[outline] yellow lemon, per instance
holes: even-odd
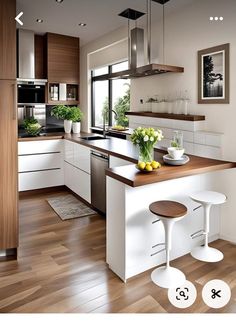
[[[139,169],[143,170],[144,169],[145,169],[146,164],[144,163],[146,162],[139,162],[138,165]]]
[[[157,162],[153,160],[151,164],[151,165],[153,169],[157,169],[158,167],[158,163]]]
[[[151,165],[153,169],[156,169],[161,167],[160,163],[156,161],[152,161]]]
[[[153,170],[152,166],[148,164],[146,164],[145,170],[146,170],[150,172]]]

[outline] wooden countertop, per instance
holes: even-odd
[[[180,166],[172,166],[164,164],[162,156],[167,153],[156,149],[155,154],[155,160],[159,161],[162,165],[162,167],[156,171],[148,173],[143,173],[137,170],[134,165],[123,166],[106,170],[106,175],[111,177],[132,187],[137,187],[149,184],[183,177],[188,176],[200,174],[220,170],[234,168],[236,167],[236,162],[230,162],[211,159],[190,155],[189,154],[190,160],[187,164]]]
[[[112,155],[116,157],[121,158],[130,162],[136,163],[138,159],[138,151],[136,147],[130,142],[126,140],[110,137],[107,139],[102,140],[92,141],[83,140],[83,137],[92,136],[96,136],[97,134],[82,132],[78,134],[67,134],[63,132],[59,132],[55,133],[48,133],[43,136],[17,138],[19,142],[36,141],[42,140],[65,139],[77,143],[106,154]]]
[[[162,167],[156,171],[149,173],[142,173],[136,169],[135,165],[122,166],[106,170],[106,174],[111,177],[132,187],[136,187],[144,185],[187,176],[200,174],[220,170],[234,168],[236,167],[236,162],[223,161],[211,159],[190,155],[190,161],[186,164],[182,166],[172,166],[164,164],[162,156],[167,152],[157,149],[155,149],[154,159],[162,164]],[[130,141],[109,137],[109,139],[92,141],[83,140],[83,137],[95,135],[95,134],[81,132],[80,134],[50,133],[44,136],[25,138],[19,138],[19,141],[23,141],[61,139],[65,139],[85,146],[90,148],[128,161],[133,163],[137,163],[138,157],[138,149]]]
[[[63,139],[65,134],[64,132],[57,132],[53,133],[48,133],[44,135],[40,136],[30,137],[18,137],[18,141],[20,142],[29,141],[50,140],[59,139]]]
[[[129,141],[121,139],[110,137],[107,139],[102,140],[92,141],[83,140],[83,137],[95,135],[96,137],[96,134],[86,133],[82,133],[78,134],[66,134],[64,135],[64,139],[81,144],[90,148],[116,157],[121,158],[130,162],[137,163],[138,157],[138,149]]]

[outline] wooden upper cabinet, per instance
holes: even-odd
[[[47,64],[46,42],[45,36],[37,35],[35,35],[35,78],[38,79],[46,79],[47,77],[47,72],[46,68]]]
[[[47,36],[47,70],[48,82],[62,83],[77,84],[79,83],[79,63],[80,58],[79,53],[79,38],[72,37],[58,34],[48,33]]]
[[[16,13],[16,0],[1,0],[0,3],[0,62],[0,79],[4,79],[9,80],[16,79],[16,23],[15,19]]]

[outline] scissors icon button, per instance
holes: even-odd
[[[216,289],[212,289],[211,291],[212,293],[211,298],[214,299],[217,297],[221,298],[220,292],[222,291],[220,290],[216,291]]]

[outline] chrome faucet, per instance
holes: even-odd
[[[107,129],[106,128],[106,113],[103,113],[103,137],[106,138]],[[115,114],[115,119],[119,118],[118,117],[118,115],[116,111],[112,109],[111,111]]]

